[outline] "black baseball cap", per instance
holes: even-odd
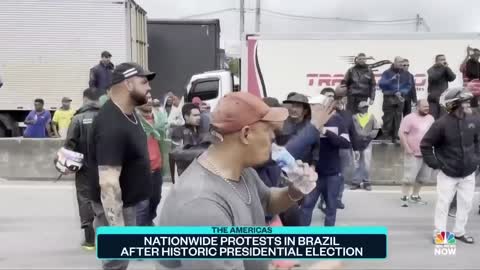
[[[118,84],[127,79],[137,76],[141,77],[145,77],[150,81],[154,79],[156,75],[156,73],[144,70],[141,66],[135,63],[131,62],[127,63],[123,63],[116,66],[113,72],[112,79],[112,85]]]

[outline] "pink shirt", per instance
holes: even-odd
[[[420,149],[420,143],[426,133],[434,122],[434,119],[432,115],[420,116],[416,111],[404,117],[400,125],[399,132],[404,133],[406,137],[408,145],[413,152],[414,150],[414,155],[420,157],[422,156]]]

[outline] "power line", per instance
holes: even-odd
[[[322,17],[302,15],[281,12],[268,9],[260,8],[260,12],[275,16],[277,16],[295,20],[309,21],[313,20],[332,21],[337,21],[357,23],[382,24],[410,24],[417,23],[418,19],[416,18],[407,19],[385,20],[366,20],[356,19],[337,17]],[[198,13],[183,17],[184,19],[198,17],[213,15],[226,12],[238,12],[241,10],[237,8],[224,8],[226,9],[221,9],[203,13]],[[257,12],[256,9],[245,8],[245,13],[253,13]],[[422,25],[424,25],[428,32],[430,29],[423,18],[420,18]]]
[[[366,23],[393,24],[404,24],[408,23],[408,24],[416,22],[416,18],[408,19],[386,20],[366,20],[354,19],[338,17],[319,17],[313,16],[299,15],[287,13],[280,12],[267,9],[262,9],[260,10],[268,14],[280,16],[294,19],[307,20],[325,20],[340,21],[351,22],[362,23]]]
[[[213,15],[226,12],[233,11],[239,11],[239,9],[237,8],[228,8],[224,9],[216,10],[212,11],[203,13],[194,14],[187,16],[183,17],[181,17],[185,19],[188,18],[198,17],[205,16]]]
[[[421,18],[421,25],[425,27],[423,28],[425,28],[427,32],[431,32],[431,29],[425,20],[426,19]]]

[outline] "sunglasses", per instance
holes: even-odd
[[[405,67],[409,67],[411,65],[407,64],[402,65]]]

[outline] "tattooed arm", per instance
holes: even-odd
[[[99,166],[99,183],[101,191],[101,200],[105,213],[106,218],[110,226],[124,226],[123,207],[122,194],[119,180],[121,171],[121,166]]]

